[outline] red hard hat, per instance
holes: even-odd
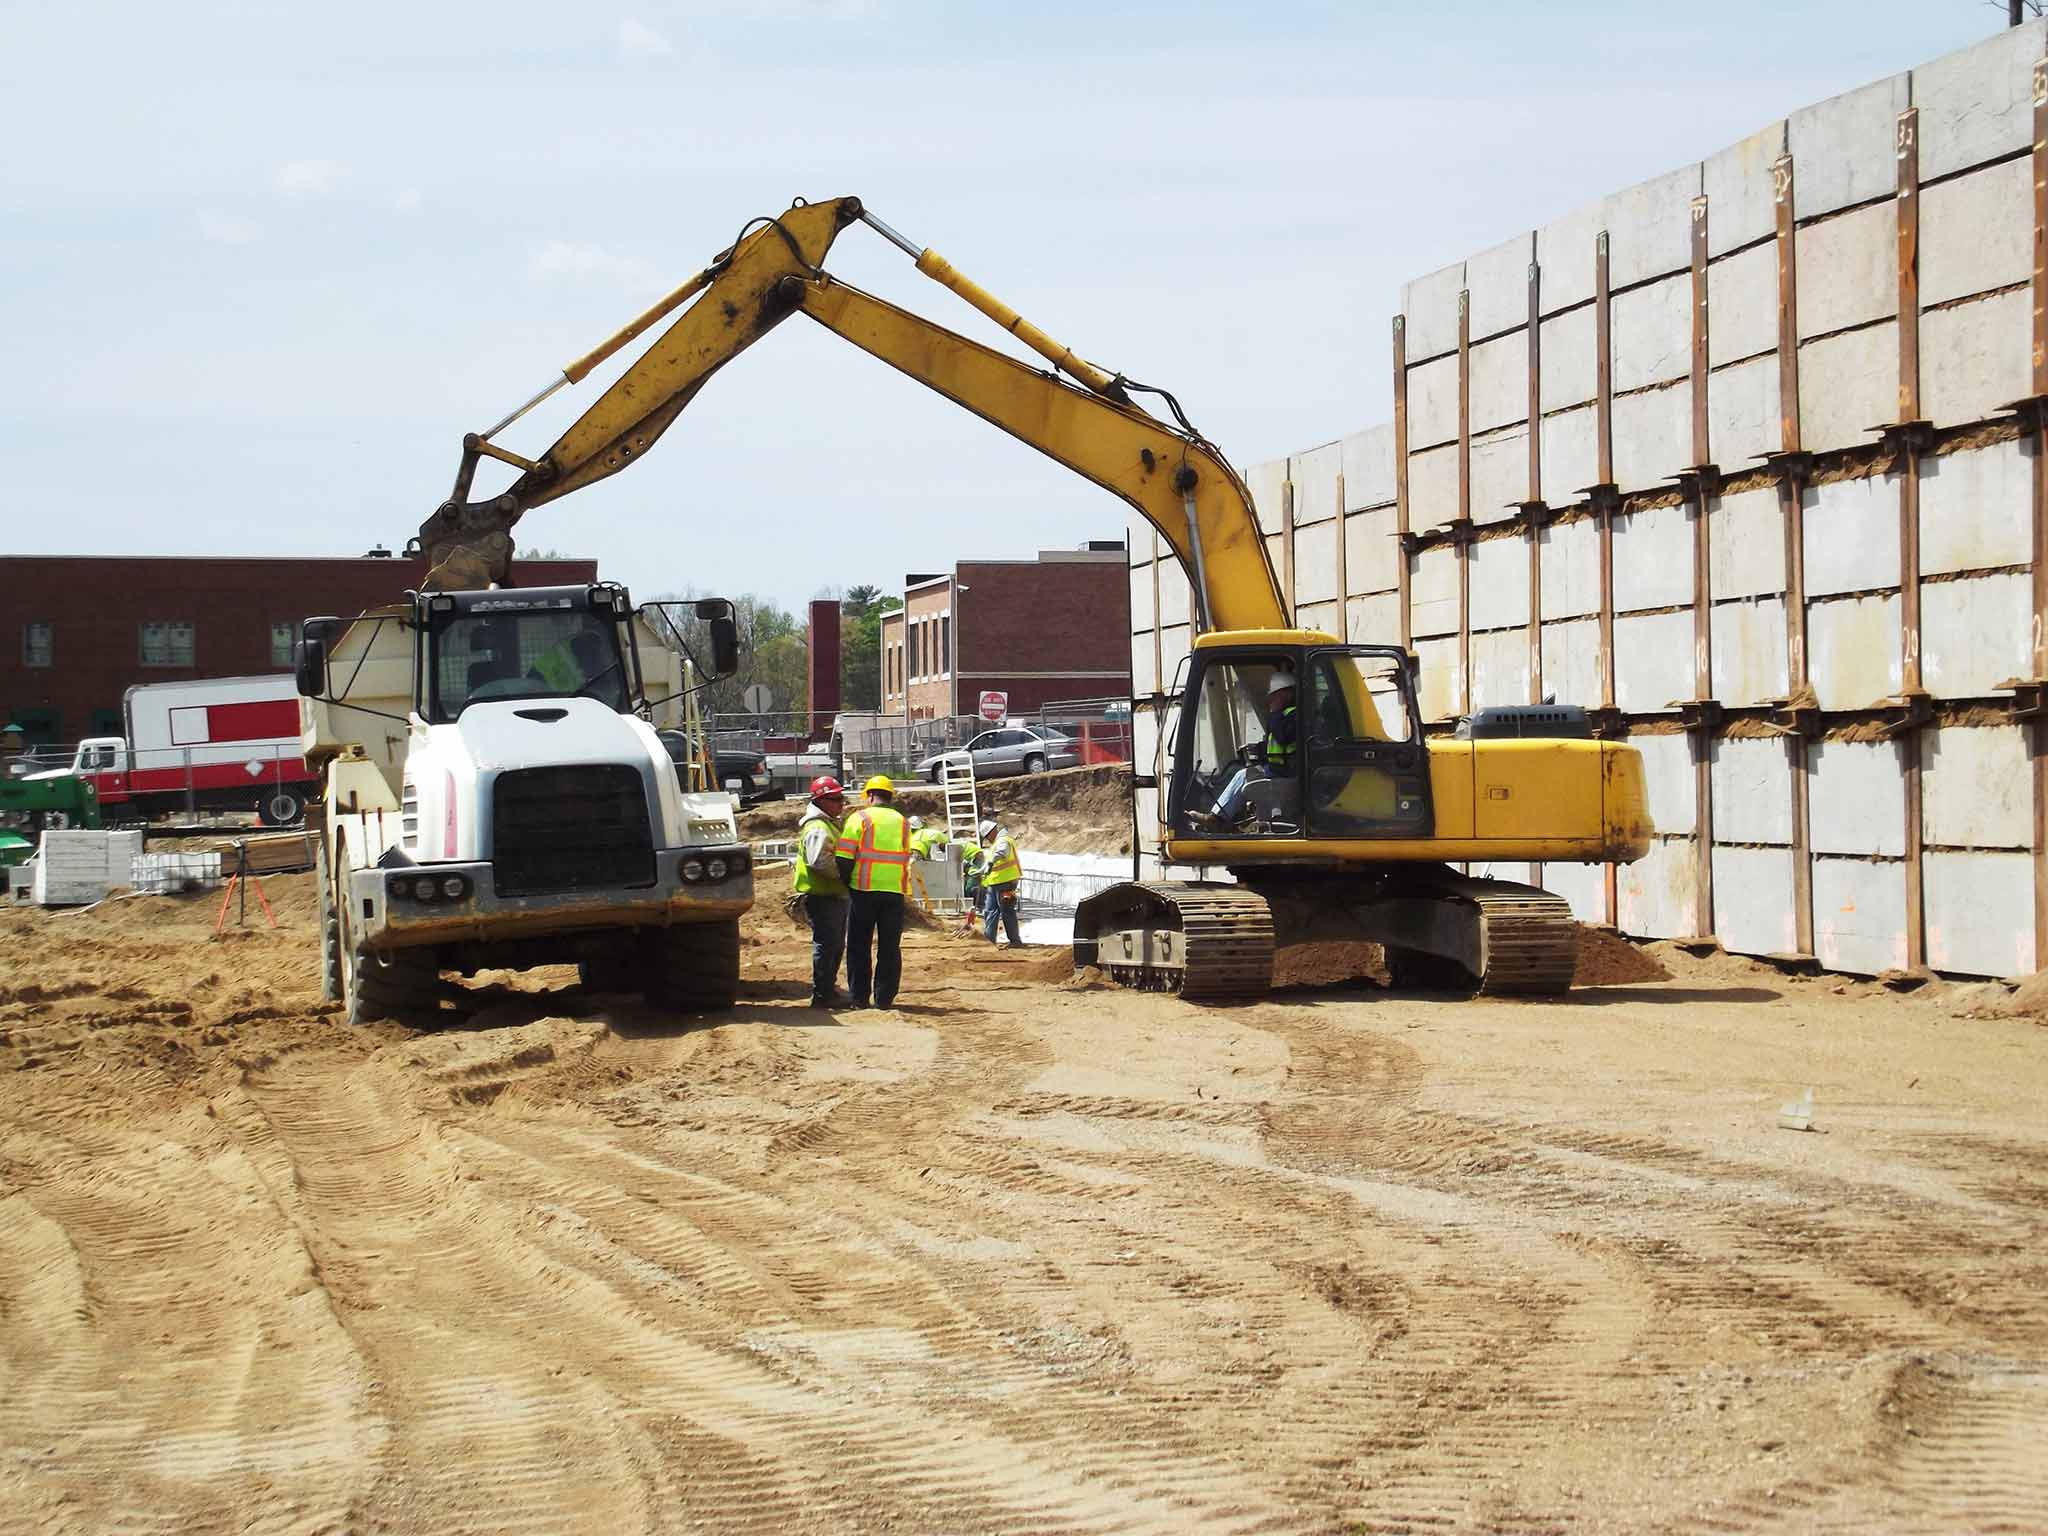
[[[840,783],[830,775],[815,777],[810,786],[810,797],[816,799],[843,797],[844,791]]]

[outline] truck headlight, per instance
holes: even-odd
[[[413,893],[417,900],[429,902],[435,900],[438,894],[437,884],[433,876],[422,876],[414,882]]]
[[[468,882],[465,877],[458,875],[451,875],[444,878],[441,883],[441,890],[446,897],[452,900],[464,898],[468,893]]]
[[[726,878],[728,870],[727,861],[720,857],[712,857],[706,866],[708,876],[711,881],[721,881]]]
[[[704,866],[702,861],[695,857],[687,857],[681,863],[679,870],[680,877],[686,882],[693,883],[701,881],[704,876]]]

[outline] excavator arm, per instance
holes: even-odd
[[[1119,497],[1153,525],[1191,574],[1201,624],[1230,630],[1278,630],[1290,623],[1246,489],[1219,451],[1182,420],[1163,422],[1130,402],[1135,386],[1084,361],[965,278],[935,252],[915,247],[848,197],[794,208],[752,227],[712,264],[562,372],[562,376],[486,433],[467,436],[454,492],[418,532],[437,588],[475,586],[508,578],[513,527],[525,511],[618,472],[645,454],[718,369],[797,311]],[[821,264],[840,230],[865,221],[916,260],[917,266],[1052,362],[1057,372],[1038,369],[831,277]],[[492,439],[532,406],[590,370],[685,303],[680,316],[537,461],[500,449]],[[509,463],[521,472],[497,497],[469,500],[473,474],[485,456]]]

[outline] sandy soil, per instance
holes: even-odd
[[[283,925],[212,933],[212,900],[135,899],[72,915],[0,910],[0,1528],[10,1531],[1810,1531],[2041,1529],[2048,1504],[2048,1038],[2035,1018],[1969,1018],[2005,993],[1791,980],[1741,961],[1657,951],[1674,980],[1585,988],[1556,1003],[1457,1001],[1306,981],[1251,1007],[1203,1008],[1072,980],[1058,962],[920,930],[899,1009],[833,1016],[805,1010],[804,945],[772,901],[750,928],[743,1004],[728,1018],[681,1021],[544,976],[485,979],[449,1029],[349,1028],[316,999],[310,882],[268,879]],[[1815,1132],[1780,1130],[1779,1103],[1815,1088]]]

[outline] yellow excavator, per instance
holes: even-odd
[[[1127,983],[1209,1000],[1264,995],[1280,944],[1360,939],[1384,946],[1396,984],[1521,993],[1562,992],[1573,978],[1577,930],[1563,898],[1533,886],[1461,873],[1454,862],[1634,861],[1652,838],[1639,752],[1589,735],[1582,711],[1534,706],[1480,711],[1455,737],[1423,736],[1411,653],[1297,627],[1270,564],[1247,488],[1218,449],[1193,428],[1173,395],[1095,367],[847,196],[752,221],[712,263],[583,357],[485,433],[466,435],[453,493],[419,529],[433,587],[475,587],[509,580],[513,527],[525,512],[620,471],[645,455],[716,370],[798,312],[1118,496],[1153,525],[1189,574],[1197,636],[1167,705],[1161,745],[1172,766],[1158,787],[1168,864],[1229,872],[1230,880],[1131,881],[1084,900],[1075,918],[1074,959]],[[821,265],[838,234],[863,223],[1052,366],[1037,368],[835,279]],[[679,315],[540,459],[523,458],[495,441],[515,420],[680,309]],[[486,457],[519,472],[501,495],[472,499],[473,478]],[[1137,397],[1158,400],[1170,421],[1140,408]]]

